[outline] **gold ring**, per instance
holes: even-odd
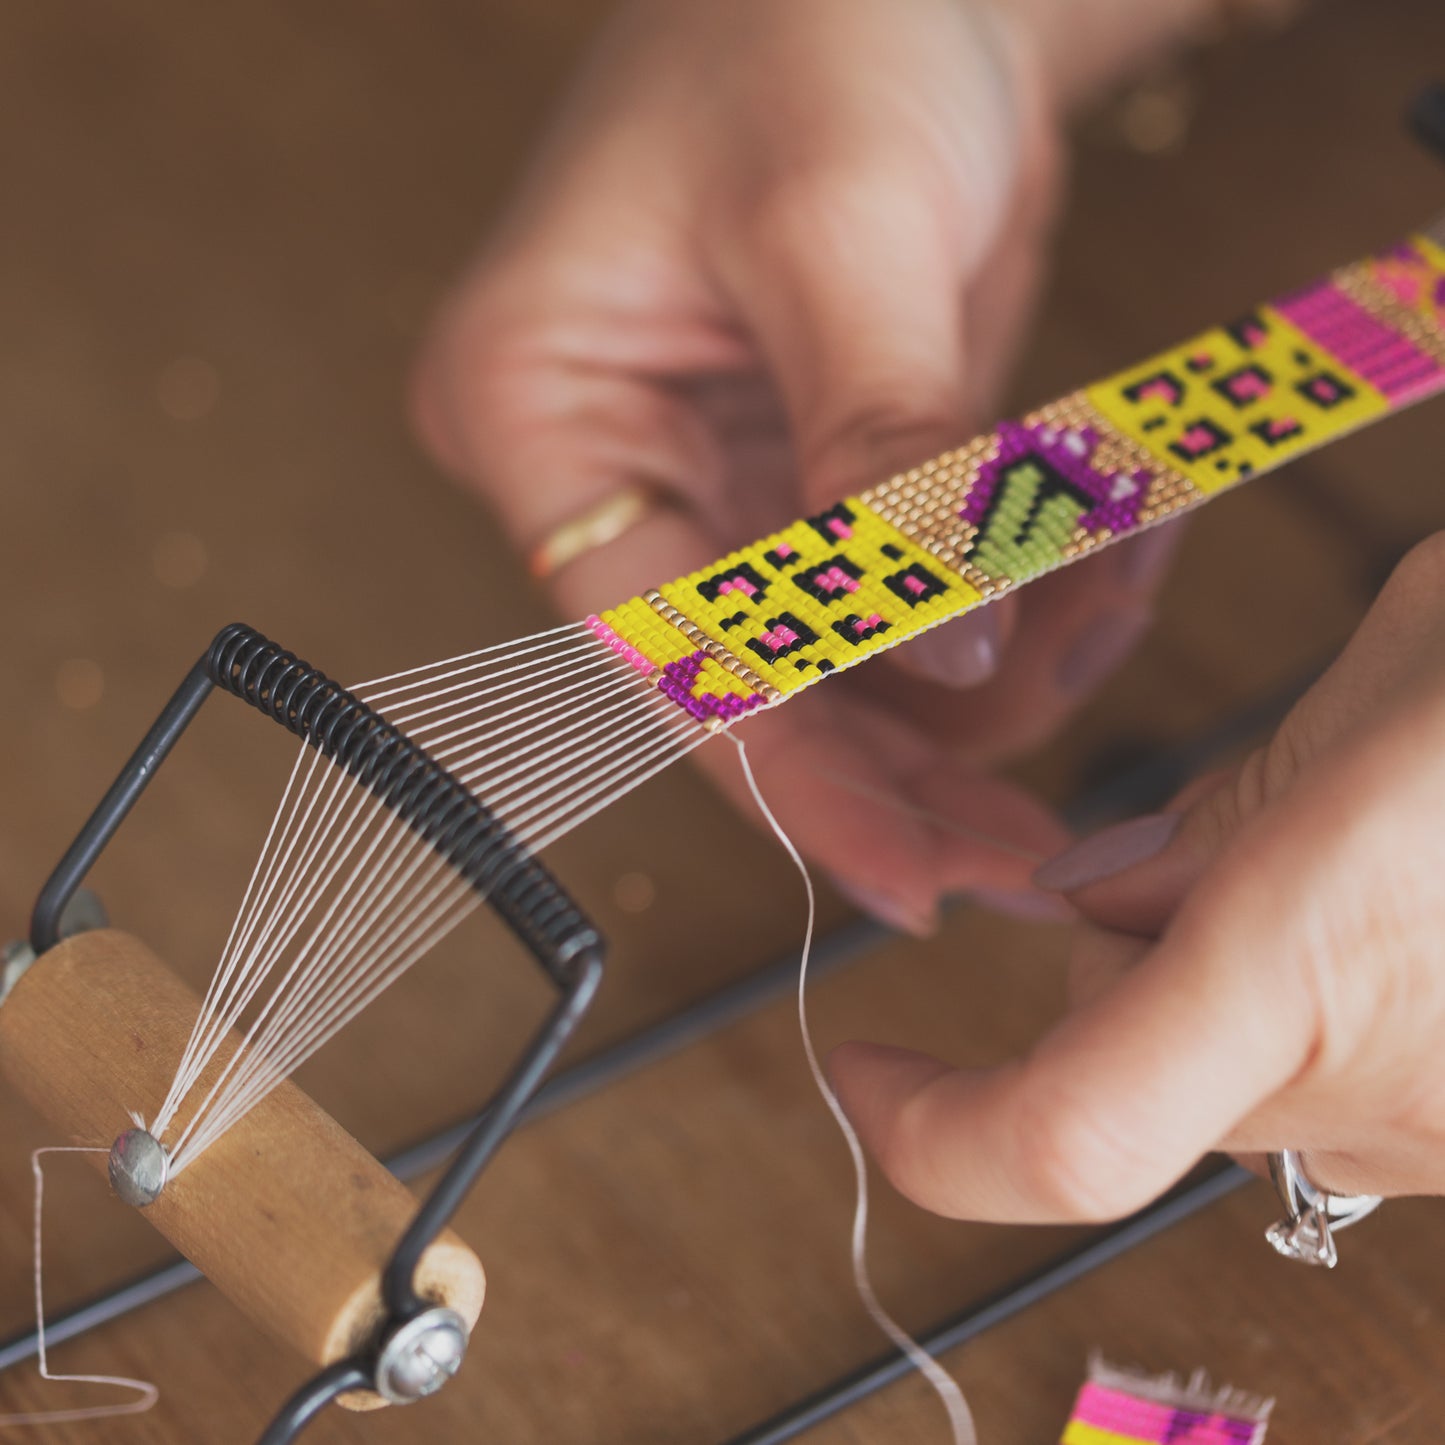
[[[634,483],[614,493],[592,507],[557,526],[538,543],[529,555],[528,566],[532,577],[546,579],[584,554],[611,543],[633,528],[664,502],[654,488],[642,483]]]

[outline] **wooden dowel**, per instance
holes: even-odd
[[[142,1214],[258,1325],[286,1340],[316,1364],[329,1364],[372,1342],[383,1320],[379,1273],[417,1205],[412,1194],[290,1080],[283,1082],[173,1179]],[[201,1003],[141,942],[117,930],[78,934],[39,958],[0,1007],[0,1071],[69,1144],[108,1146],[132,1125],[131,1109],[151,1119],[165,1098]],[[474,1253],[448,1230],[425,1253],[419,1276],[420,1293],[476,1324],[485,1290],[482,1268]],[[234,1033],[207,1065],[187,1107],[203,1099],[239,1041]],[[177,1138],[188,1116],[185,1108],[162,1142]],[[376,1405],[379,1396],[349,1397],[352,1406]],[[95,1154],[95,1168],[106,1170],[106,1155]]]

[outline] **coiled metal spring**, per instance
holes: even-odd
[[[566,983],[571,961],[601,943],[598,935],[551,875],[485,804],[403,732],[326,675],[245,624],[232,624],[219,632],[203,660],[210,682],[258,709],[337,764],[412,828],[486,898],[559,983]]]

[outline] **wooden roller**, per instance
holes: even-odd
[[[294,1346],[317,1365],[329,1364],[373,1343],[384,1319],[379,1277],[392,1249],[416,1210],[416,1199],[368,1152],[288,1079],[189,1164],[143,1211],[145,1217],[256,1323]],[[154,1112],[165,1098],[201,1003],[142,943],[118,930],[81,933],[48,951],[27,971],[0,1007],[0,1072],[72,1144],[109,1146],[133,1124],[129,1111]],[[476,1255],[448,1230],[425,1251],[417,1278],[418,1294],[475,1324],[483,1301],[484,1275]],[[189,1100],[202,1100],[240,1041],[234,1033],[208,1064]],[[343,1399],[355,1408],[375,1406],[381,1397],[367,1393]],[[174,1139],[188,1116],[185,1109],[166,1135]],[[86,1155],[105,1172],[106,1154]]]

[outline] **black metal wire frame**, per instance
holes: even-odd
[[[424,1252],[452,1217],[479,1175],[513,1128],[587,1010],[600,984],[604,952],[603,938],[550,873],[471,792],[406,735],[324,674],[241,623],[224,628],[184,680],[44,885],[32,914],[31,943],[38,956],[59,942],[65,908],[172,748],[215,688],[229,691],[278,722],[356,779],[437,851],[498,913],[541,965],[561,996],[484,1109],[454,1142],[455,1155],[398,1241],[382,1274],[382,1296],[387,1318],[377,1341],[428,1307],[415,1286],[416,1272]],[[375,1356],[361,1353],[321,1371],[288,1401],[262,1438],[265,1445],[286,1445],[332,1398],[373,1383]]]
[[[326,1407],[342,1395],[353,1391],[370,1389],[373,1384],[373,1373],[356,1360],[349,1357],[321,1370],[295,1392],[259,1438],[257,1445],[289,1445],[305,1427],[319,1417]]]

